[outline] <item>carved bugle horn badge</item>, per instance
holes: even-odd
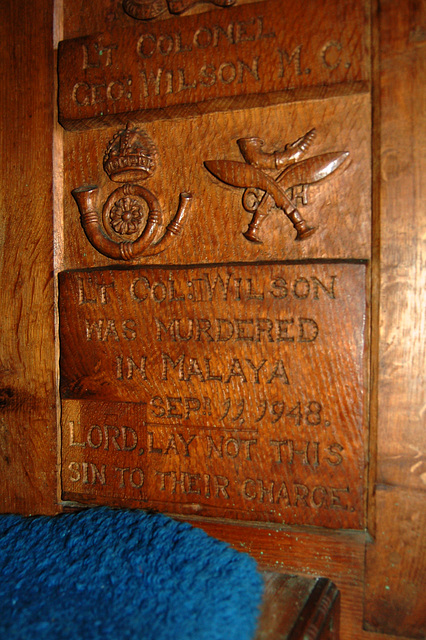
[[[150,177],[157,167],[157,151],[153,142],[146,133],[128,124],[125,129],[118,132],[108,146],[104,158],[104,169],[112,181],[123,184],[109,195],[102,209],[102,215],[98,214],[99,198],[99,190],[97,185],[82,186],[73,190],[72,194],[77,203],[80,214],[82,227],[89,241],[95,249],[105,256],[117,260],[131,260],[156,255],[163,251],[181,234],[185,220],[190,208],[192,197],[192,193],[181,193],[177,212],[169,224],[165,227],[163,211],[157,198],[149,189],[137,183]]]
[[[244,209],[254,215],[244,235],[250,242],[261,243],[260,230],[264,221],[269,215],[274,206],[283,211],[296,229],[296,240],[302,240],[312,235],[317,230],[306,223],[295,203],[300,199],[303,206],[307,204],[307,192],[309,185],[319,182],[334,172],[348,158],[349,152],[330,152],[299,161],[317,135],[314,128],[294,142],[289,144],[281,151],[265,152],[264,141],[255,137],[238,139],[237,143],[245,162],[221,160],[204,162],[205,167],[218,179],[226,184],[244,189],[242,201]]]

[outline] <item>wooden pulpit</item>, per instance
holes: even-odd
[[[3,144],[2,285],[3,289],[1,423],[2,512],[53,513],[96,505],[156,510],[186,520],[255,557],[267,574],[269,599],[265,606],[258,638],[277,638],[287,622],[293,638],[338,638],[347,639],[424,638],[424,492],[426,477],[424,458],[424,273],[421,259],[424,236],[421,193],[424,142],[421,70],[424,63],[424,15],[419,3],[357,0],[205,0],[60,0],[15,1],[2,6],[4,90],[2,94]],[[280,599],[285,592],[295,605],[283,614]]]

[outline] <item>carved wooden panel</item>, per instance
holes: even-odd
[[[180,512],[282,522],[300,522],[336,528],[362,528],[364,521],[363,493],[366,437],[364,414],[365,265],[359,264],[278,264],[241,265],[64,272],[60,275],[61,335],[61,385],[63,401],[63,489],[68,497],[105,497]]]
[[[361,27],[363,20],[363,5],[355,0],[343,4],[337,0],[318,1],[302,0],[290,10],[283,10],[282,0],[267,0],[177,19],[145,23],[136,21],[133,27],[113,30],[61,43],[59,50],[59,120],[66,127],[72,130],[113,122],[125,122],[130,116],[144,121],[187,115],[198,115],[206,112],[272,103],[288,99],[287,92],[308,91],[313,87],[328,85],[339,92],[352,86],[365,87],[368,78],[367,49],[367,32]],[[132,0],[123,4],[130,15],[149,18],[156,17],[155,7]],[[304,25],[302,40],[300,33],[300,22]]]
[[[65,270],[138,269],[169,266],[257,264],[262,262],[310,264],[332,260],[365,260],[373,284],[371,329],[372,377],[368,382],[373,391],[369,411],[368,534],[356,532],[292,525],[225,522],[223,518],[184,516],[210,533],[255,556],[263,566],[284,572],[330,576],[342,592],[342,640],[423,636],[425,628],[424,585],[424,466],[421,455],[424,409],[421,312],[424,308],[422,241],[424,237],[422,200],[423,154],[424,7],[420,2],[360,1],[352,14],[353,4],[311,0],[321,9],[333,8],[333,15],[316,25],[319,41],[322,33],[333,33],[342,45],[326,49],[328,65],[348,62],[346,55],[363,49],[360,78],[334,82],[345,69],[327,69],[306,36],[313,33],[305,3],[279,3],[293,31],[278,36],[289,57],[282,84],[267,93],[232,96],[199,103],[201,109],[215,108],[218,112],[195,115],[198,104],[176,106],[153,109],[148,118],[169,118],[143,122],[144,113],[97,113],[94,124],[104,129],[67,131],[55,124],[52,90],[56,55],[51,39],[67,39],[121,32],[155,33],[161,20],[164,32],[178,32],[189,18],[203,20],[205,27],[247,5],[262,5],[262,1],[237,0],[229,10],[208,2],[197,3],[177,17],[172,2],[155,0],[164,11],[152,22],[137,21],[124,11],[122,0],[38,0],[1,3],[3,89],[1,93],[3,190],[2,225],[2,328],[1,505],[3,512],[48,513],[79,507],[66,501],[137,504],[129,499],[107,495],[102,479],[101,446],[94,450],[78,431],[78,416],[95,421],[109,411],[107,403],[120,408],[124,420],[145,421],[147,406],[125,400],[64,398],[55,408],[56,363],[60,345],[54,330],[57,273]],[[144,130],[157,147],[157,169],[145,182],[130,181],[156,195],[164,218],[152,243],[161,238],[178,210],[180,193],[192,192],[192,203],[181,234],[158,256],[142,255],[126,262],[102,255],[86,237],[72,190],[95,184],[99,187],[95,221],[104,230],[103,206],[123,183],[115,183],[104,171],[103,158],[109,142],[129,123]],[[260,245],[243,236],[255,216],[248,208],[260,194],[239,186],[227,184],[204,168],[208,160],[253,164],[253,153],[245,159],[238,141],[261,138],[267,167],[257,167],[280,186],[278,172],[268,162],[314,128],[317,134],[296,164],[330,153],[349,153],[345,161],[329,176],[295,192],[297,210],[316,232],[298,243],[291,220],[274,200],[260,226]],[[126,214],[143,229],[147,219],[136,212],[146,206],[140,191],[120,208],[113,195],[104,233],[119,243],[138,238],[111,230],[113,216],[119,230]],[[129,428],[125,439],[110,428],[110,447],[104,455],[132,456],[133,439]],[[64,411],[64,466],[56,456],[57,430],[55,416]],[[137,492],[142,477],[119,460],[129,490]],[[228,46],[250,56],[250,47],[270,43],[267,39]],[[247,69],[245,78],[255,86],[268,79],[264,64],[259,60],[259,83]],[[217,65],[238,61],[216,52],[207,62]],[[108,87],[90,87],[89,98],[104,99]],[[69,69],[81,72],[81,52]],[[198,71],[185,57],[184,74]],[[78,117],[72,126],[85,127],[89,119]],[[303,453],[295,456],[293,468],[302,467]],[[370,235],[370,201],[374,204],[373,229]],[[122,72],[130,70],[133,46]],[[217,78],[213,92],[227,85]],[[67,492],[57,491],[62,475]],[[375,68],[370,87],[370,58]],[[77,348],[88,350],[84,338]],[[67,418],[74,421],[73,436]],[[134,3],[148,6],[151,0]]]
[[[156,170],[148,177],[135,183],[154,194],[164,217],[158,228],[158,237],[162,236],[178,210],[180,194],[193,194],[180,235],[157,256],[150,246],[137,260],[157,264],[188,264],[244,261],[302,259],[323,257],[339,259],[368,259],[370,255],[370,214],[371,204],[370,97],[364,94],[345,97],[206,115],[186,120],[156,122],[133,126],[149,137],[156,149]],[[79,212],[71,191],[95,185],[99,188],[92,195],[90,210],[96,210],[98,220],[102,223],[104,206],[110,196],[116,202],[122,199],[114,194],[119,186],[104,170],[103,160],[110,141],[125,128],[115,126],[108,130],[67,134],[65,140],[65,156],[70,169],[64,175],[65,235],[64,268],[101,266],[112,262],[91,245],[81,228]],[[301,241],[296,240],[297,233],[290,219],[271,197],[259,207],[268,214],[261,222],[257,235],[261,243],[252,242],[244,235],[253,221],[256,199],[264,190],[255,189],[253,202],[244,186],[232,186],[220,180],[206,168],[206,161],[235,161],[266,173],[289,196],[302,217],[316,232]],[[246,161],[240,147],[245,139],[265,140],[259,155],[281,158],[282,167],[255,167],[257,160],[249,156],[251,163]],[[305,165],[319,156],[329,168],[333,154],[339,154],[342,160],[332,173],[312,173],[314,168]],[[106,233],[117,242],[137,238],[105,228]],[[303,150],[290,147],[314,129],[314,134]],[[291,172],[287,182],[279,176],[286,170]],[[293,173],[301,167],[305,175]],[[260,184],[254,179],[250,187]],[[286,199],[281,205],[289,207]]]
[[[138,1],[124,3],[122,27],[62,43],[59,54],[59,98],[62,123],[71,130],[64,133],[64,247],[59,278],[62,422],[62,493],[64,499],[145,507],[191,515],[351,529],[365,528],[366,406],[368,264],[371,241],[371,137],[368,50],[362,3],[350,2],[343,8],[339,2],[304,2],[284,12],[280,1],[231,3],[227,8],[204,3]],[[122,96],[119,89],[123,78],[132,79]],[[202,81],[211,66],[215,82]]]

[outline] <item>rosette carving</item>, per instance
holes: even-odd
[[[158,152],[153,142],[145,132],[128,124],[125,129],[118,132],[108,145],[103,161],[104,169],[112,181],[125,183],[111,193],[102,208],[102,216],[98,213],[99,205],[99,189],[97,185],[82,186],[73,190],[72,194],[79,208],[82,227],[89,241],[96,250],[109,258],[128,261],[157,254],[163,251],[182,233],[184,222],[189,211],[192,198],[192,193],[180,193],[178,211],[165,229],[164,215],[158,199],[152,191],[137,183],[147,179],[154,173],[158,163]],[[121,236],[128,237],[124,239],[116,239]]]

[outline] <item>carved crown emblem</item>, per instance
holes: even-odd
[[[126,182],[139,181],[150,177],[156,169],[158,153],[156,147],[150,137],[143,131],[135,127],[128,123],[125,128],[116,133],[108,145],[105,153],[103,163],[104,169],[112,181],[119,182]]]

